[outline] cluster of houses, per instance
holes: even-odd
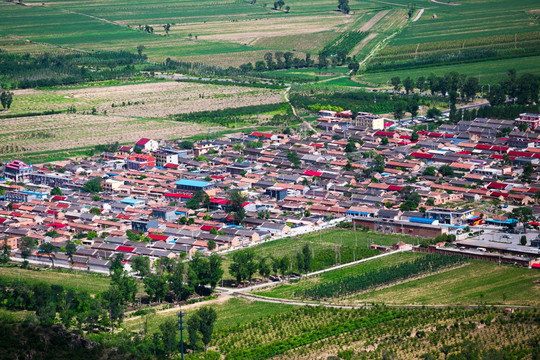
[[[188,147],[182,142],[141,139],[133,146],[125,146],[113,153],[103,153],[88,159],[74,159],[37,166],[15,160],[5,164],[0,182],[0,242],[6,241],[14,251],[14,256],[21,256],[19,247],[23,238],[34,238],[38,243],[51,242],[61,251],[69,240],[76,240],[79,245],[72,266],[98,271],[107,269],[114,254],[121,252],[128,263],[134,256],[144,255],[154,260],[249,245],[254,242],[316,228],[331,219],[354,218],[355,224],[378,231],[428,237],[460,232],[481,217],[475,210],[477,202],[496,199],[504,203],[533,207],[536,216],[540,211],[536,206],[540,192],[538,165],[540,155],[540,136],[535,125],[540,119],[539,115],[525,114],[517,121],[482,119],[441,126],[436,132],[419,130],[417,141],[410,131],[398,131],[378,117],[363,113],[354,118],[351,113],[323,113],[317,125],[322,131],[307,137],[296,134],[254,132],[215,140],[200,141]],[[231,215],[229,193],[239,189],[248,199],[243,205],[247,217],[239,225]],[[400,209],[403,189],[420,194],[421,201],[417,209],[412,211]],[[187,202],[202,191],[208,195],[209,201],[199,209],[188,208]],[[439,168],[448,165],[458,176],[444,176],[440,173],[424,173],[427,167]],[[98,193],[88,193],[83,190],[86,183],[97,178],[103,190]],[[521,180],[525,164],[533,165],[527,182]],[[382,172],[369,172],[381,158],[385,160]],[[519,131],[516,125],[524,121],[532,124],[526,132]],[[68,263],[67,255],[59,252],[54,263]],[[43,255],[37,249],[31,257],[43,260]],[[52,188],[59,188],[62,195],[51,195]],[[504,223],[505,217],[495,219]]]

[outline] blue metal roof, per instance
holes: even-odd
[[[411,217],[409,220],[409,222],[418,223],[428,224],[432,224],[436,221],[438,220],[434,219],[429,219],[417,217]]]
[[[176,185],[186,186],[199,187],[201,187],[202,188],[209,185],[210,184],[209,182],[192,180],[186,179],[182,179],[178,181],[177,180]]]
[[[125,198],[126,199],[122,199],[121,202],[126,204],[130,204],[132,205],[137,203],[144,202],[144,201],[139,199]]]

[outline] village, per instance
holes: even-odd
[[[151,259],[190,257],[244,248],[258,243],[286,237],[290,238],[344,224],[355,229],[369,229],[379,233],[407,235],[417,239],[414,244],[397,244],[393,247],[414,246],[418,251],[446,254],[460,254],[467,257],[530,267],[540,267],[539,207],[540,114],[522,114],[514,121],[478,118],[473,121],[461,121],[454,125],[443,125],[436,131],[412,131],[373,114],[329,111],[322,110],[315,128],[305,122],[296,130],[286,129],[281,132],[254,132],[233,134],[220,139],[199,141],[165,141],[143,138],[131,146],[120,146],[85,159],[72,159],[37,166],[14,160],[5,164],[0,185],[0,243],[7,243],[14,261],[107,273],[115,254],[121,253],[127,266],[135,256],[145,256]],[[35,246],[28,255],[20,246],[27,238],[54,245],[57,252],[53,258]],[[453,235],[456,240],[450,244],[431,241],[445,235]],[[369,246],[382,251],[390,251],[391,247],[378,244],[375,236]],[[68,241],[77,244],[76,252],[70,256],[65,253]],[[241,209],[232,210],[234,194],[241,199]]]

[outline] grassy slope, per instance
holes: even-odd
[[[540,273],[534,270],[480,261],[473,261],[469,265],[403,283],[383,289],[366,292],[354,297],[361,302],[383,302],[387,304],[448,304],[455,305],[476,304],[481,301],[490,304],[531,305],[536,306],[540,305],[540,286],[534,282],[540,281]]]
[[[108,277],[92,274],[88,274],[84,272],[73,273],[47,270],[27,270],[14,267],[0,267],[0,277],[6,278],[12,280],[20,279],[31,284],[41,282],[53,285],[61,285],[67,288],[75,289],[84,290],[90,293],[96,293],[104,291],[109,287],[110,281]]]

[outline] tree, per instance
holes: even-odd
[[[279,271],[281,274],[283,276],[288,273],[290,260],[289,256],[286,255],[278,259],[278,267]]]
[[[213,239],[209,239],[207,242],[208,250],[213,251],[215,248],[216,250],[217,245],[215,241]]]
[[[4,110],[5,108],[9,109],[12,103],[13,99],[13,93],[8,91],[2,91],[2,93],[0,95],[0,102]]]
[[[70,260],[70,261],[73,266],[74,260],[73,262],[73,257],[77,250],[77,245],[72,241],[68,240],[65,247],[66,251],[66,255]]]
[[[463,91],[465,98],[464,100],[467,101],[472,98],[475,97],[477,92],[478,92],[479,84],[478,78],[474,77],[469,77],[465,83],[463,89]]]
[[[390,81],[393,86],[395,91],[399,91],[401,87],[400,88],[401,81],[400,77],[396,76],[397,77],[392,77]]]
[[[298,153],[295,151],[289,151],[287,154],[287,160],[294,164],[297,169],[300,165],[300,159]]]
[[[82,190],[89,193],[98,193],[102,191],[101,180],[97,178],[95,178],[90,180],[85,183]]]
[[[490,87],[489,93],[487,97],[488,101],[489,101],[491,106],[499,106],[504,104],[506,100],[506,95],[503,87],[499,84],[495,84],[495,85]]]
[[[51,261],[52,265],[52,268],[54,268],[54,259],[56,258],[55,253],[56,255],[57,250],[55,246],[49,242],[47,243],[42,243],[39,247],[40,251],[41,251],[47,255]]]
[[[31,256],[33,251],[34,250],[36,245],[36,241],[33,239],[29,237],[22,237],[22,242],[20,246],[21,254],[22,259],[23,257],[24,263],[22,264],[27,264],[27,258]]]
[[[211,341],[214,328],[215,321],[217,320],[217,313],[212,307],[205,306],[196,311],[199,318],[199,331],[201,334],[201,339],[204,345],[206,352],[208,346]]]
[[[201,334],[199,330],[200,328],[200,319],[196,311],[188,318],[186,322],[188,335],[188,339],[190,347],[195,351],[199,350],[201,347]]]
[[[303,270],[307,273],[311,270],[311,254],[310,250],[309,245],[307,242],[303,247],[302,250],[303,258],[303,262],[304,266]]]
[[[350,0],[338,0],[338,8],[342,13],[347,14],[350,12],[349,1]]]
[[[396,101],[394,104],[394,113],[393,113],[396,120],[398,120],[402,119],[407,106],[407,103],[401,100],[400,101]]]
[[[527,237],[524,235],[522,235],[520,239],[520,243],[523,247],[524,246],[527,244]]]
[[[109,289],[102,293],[102,297],[104,301],[104,304],[108,311],[109,315],[109,320],[111,331],[111,333],[114,333],[114,327],[116,322],[120,322],[124,316],[125,308],[123,296],[121,290],[116,286],[114,285],[109,287]]]
[[[413,133],[411,135],[411,141],[414,141],[412,142],[418,141],[419,137],[418,133],[417,131],[413,131]]]
[[[261,257],[259,261],[258,267],[258,271],[261,276],[266,279],[269,277],[272,269],[271,268],[271,264],[268,262],[266,257]]]
[[[165,354],[170,354],[174,353],[177,348],[177,342],[176,338],[178,331],[177,324],[174,318],[168,318],[159,325],[161,341],[162,341],[163,347]]]
[[[194,145],[193,141],[185,140],[181,142],[180,143],[179,145],[181,149],[183,149],[188,150],[193,149]]]
[[[91,213],[89,214],[93,214],[98,216],[101,215],[101,209],[96,207],[92,208],[91,208],[89,212]]]
[[[356,143],[352,140],[348,142],[345,148],[345,152],[349,152],[348,153],[357,151]]]
[[[404,80],[403,81],[403,85],[407,94],[414,90],[414,81],[409,77],[408,77]]]
[[[51,196],[62,196],[62,192],[60,188],[56,186],[56,187],[53,188],[50,193]]]
[[[517,220],[523,224],[523,232],[526,233],[526,226],[529,222],[534,221],[535,221],[535,218],[532,211],[532,208],[524,207],[515,207],[510,214],[510,217]]]
[[[418,99],[415,97],[418,95],[416,95],[407,101],[407,111],[410,112],[413,119],[417,116],[419,107],[418,103]]]
[[[143,279],[145,291],[153,301],[154,300],[162,301],[164,299],[167,292],[167,284],[165,279],[153,273],[152,275]]]
[[[386,137],[382,137],[381,141],[381,145],[385,145],[384,146],[389,144],[389,140],[388,137],[384,136]]]
[[[430,108],[427,113],[427,117],[433,119],[440,117],[442,114],[442,113],[439,109],[435,108]]]
[[[175,295],[177,301],[182,301],[187,299],[194,292],[193,288],[190,284],[186,284],[184,280],[185,276],[185,271],[184,264],[180,259],[174,263],[172,272],[168,278],[168,284],[170,289]]]
[[[209,285],[213,291],[217,285],[222,278],[224,271],[222,268],[222,259],[220,255],[214,253],[208,258],[209,262]]]
[[[230,192],[228,198],[229,196],[229,204],[228,209],[229,213],[234,214],[235,219],[239,224],[243,223],[246,216],[245,208],[242,206],[248,201],[248,197],[240,190],[237,189]]]
[[[263,57],[266,63],[266,65],[268,70],[272,70],[274,66],[273,59],[273,54],[270,52],[266,52]]]
[[[163,25],[163,27],[166,33],[167,36],[169,32],[171,27],[171,24],[167,23],[166,25]],[[141,54],[138,55],[141,56]]]
[[[2,253],[0,256],[0,263],[3,264],[7,264],[10,260],[10,247],[7,243],[7,237],[4,237],[4,241],[2,247]]]
[[[141,57],[142,59],[142,55],[144,48],[145,50],[145,46],[143,45],[138,45],[137,48],[137,52],[140,58]]]
[[[423,171],[423,175],[431,176],[435,176],[437,171],[435,167],[431,166],[429,166]]]
[[[422,77],[417,78],[416,84],[416,88],[418,88],[421,92],[425,90],[426,88],[426,81],[425,77],[421,76]]]
[[[150,261],[149,257],[145,256],[137,256],[133,258],[131,263],[132,265],[133,270],[137,272],[138,276],[143,277],[144,277],[150,274]]]
[[[232,262],[229,267],[230,274],[235,277],[238,284],[240,284],[247,280],[251,282],[253,274],[257,271],[258,266],[255,260],[255,255],[253,249],[244,250],[232,253]]]
[[[454,172],[453,168],[449,165],[442,165],[438,170],[441,175],[445,177],[452,177],[454,176]]]

